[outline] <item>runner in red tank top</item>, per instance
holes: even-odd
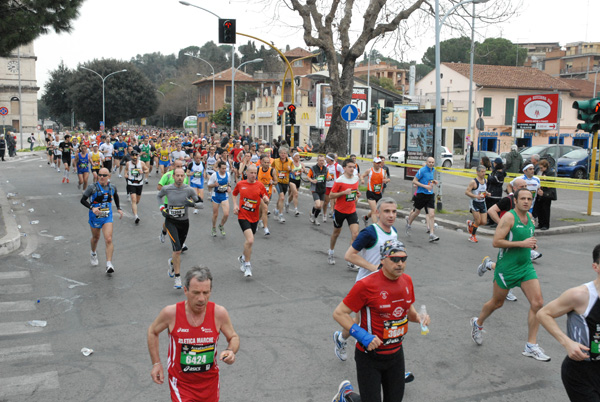
[[[159,347],[159,334],[167,328],[169,332],[169,348],[167,366],[171,396],[171,400],[179,402],[192,401],[219,402],[219,370],[217,364],[217,341],[222,331],[229,345],[219,355],[219,360],[232,365],[239,347],[239,338],[233,327],[226,309],[209,301],[212,287],[212,276],[208,268],[194,267],[188,271],[185,278],[184,289],[187,300],[164,308],[148,329],[148,348],[153,365],[151,375],[154,382],[161,385],[164,381],[164,369],[160,360]]]

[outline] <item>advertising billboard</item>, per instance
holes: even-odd
[[[417,110],[419,105],[394,105],[394,111],[392,124],[394,129],[393,128],[394,133],[404,133],[406,125],[406,110]]]
[[[319,128],[329,128],[333,110],[333,98],[329,84],[318,84],[316,88],[316,98],[317,102],[316,107],[317,111],[316,116],[317,120],[315,125]],[[370,101],[370,88],[365,86],[354,86],[353,91],[352,98],[350,103],[356,107],[359,113],[357,118],[349,124],[350,129],[363,129],[365,130],[369,128],[368,116],[368,112]]]
[[[522,95],[518,96],[517,107],[517,112],[516,129],[522,129],[545,130],[552,130],[557,128],[559,104],[559,93],[552,93],[550,94],[542,94]]]
[[[418,171],[424,164],[427,158],[434,155],[435,147],[434,135],[435,133],[435,109],[429,109],[425,110],[406,110],[406,131],[405,135],[406,153],[406,164],[420,165],[418,168],[406,167],[404,177],[406,179],[413,179]]]

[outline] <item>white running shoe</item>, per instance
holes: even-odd
[[[90,262],[92,266],[97,266],[99,264],[98,257],[97,253],[91,252],[90,253]]]
[[[491,257],[487,256],[483,258],[482,262],[478,267],[477,272],[479,276],[483,276],[487,271],[492,269],[492,262]]]
[[[122,178],[122,175],[120,174],[117,176],[120,178]]]
[[[264,228],[264,236],[269,236],[270,234],[270,232],[268,228]]]
[[[243,255],[242,255],[238,257],[238,260],[240,264],[240,270],[245,273],[245,259]]]
[[[173,278],[175,275],[174,270],[174,266],[172,260],[172,258],[169,258],[168,261],[168,274],[170,278]]]
[[[285,212],[288,213],[289,213],[289,206],[290,206],[289,202],[286,201],[285,204]]]
[[[517,301],[517,297],[513,294],[511,290],[510,289],[506,297],[506,300],[511,301]]]
[[[332,265],[336,265],[335,264],[334,254],[332,253],[328,253],[328,264]]]
[[[477,317],[473,317],[470,322],[471,322],[472,331],[471,335],[473,340],[477,345],[481,345],[483,340],[482,336],[483,332],[483,328],[478,326],[477,321]]]
[[[159,237],[161,243],[165,243],[166,234],[165,233],[161,231],[161,233]]]
[[[309,218],[309,221],[314,224],[315,224],[316,220],[315,222],[315,218],[314,215],[311,214]]]
[[[177,289],[181,289],[182,287],[182,283],[181,278],[182,277],[178,276],[174,278],[174,288]]]
[[[262,228],[264,227],[264,224],[262,220],[263,219],[259,220],[258,225],[261,229]]]
[[[327,219],[326,214],[324,214],[323,213],[322,218],[323,223],[326,223]]]
[[[439,237],[434,234],[430,234],[429,237],[429,242],[439,241]]]
[[[113,266],[111,262],[107,262],[106,271],[107,274],[111,274],[115,272],[114,266]]]
[[[524,351],[522,353],[524,356],[531,357],[539,361],[543,361],[546,362],[551,360],[551,358],[545,354],[543,349],[537,344],[533,345],[526,344]]]
[[[244,276],[247,277],[252,277],[252,272],[251,265],[248,261],[244,266],[245,270],[244,271]]]
[[[405,231],[406,235],[410,237],[411,235],[411,225],[408,223],[409,221],[408,215],[406,218],[405,216],[406,224]]]
[[[537,251],[532,249],[530,252],[530,257],[532,261],[536,260],[542,257],[542,253],[537,252]]]
[[[198,209],[194,209],[193,214],[198,214],[199,212],[199,210]]]
[[[285,223],[286,221],[282,213],[280,216],[279,214],[279,222],[281,223]]]
[[[358,271],[359,269],[359,267],[354,264],[350,262],[347,262],[347,266],[349,270],[354,271]]]
[[[300,211],[296,208],[294,214],[296,217],[300,215]]]
[[[343,340],[343,341],[340,340],[341,336],[341,331],[336,331],[333,335],[334,346],[334,350],[337,357],[342,361],[346,361],[347,359],[347,350],[346,352],[347,341]]]

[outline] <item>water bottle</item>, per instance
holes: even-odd
[[[427,314],[426,307],[425,305],[421,305],[420,311],[419,314],[421,318],[420,322],[421,328],[421,335],[427,335],[429,332],[429,328],[425,325],[424,324],[424,319]]]

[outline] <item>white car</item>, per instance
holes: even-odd
[[[442,162],[442,166],[447,168],[452,167],[453,163],[453,155],[451,151],[446,147],[442,146],[441,158]],[[405,151],[400,151],[393,154],[389,157],[389,162],[401,163],[405,163]]]

